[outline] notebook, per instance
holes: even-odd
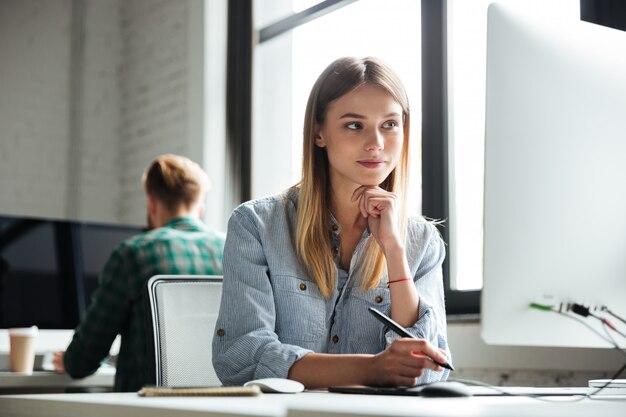
[[[138,391],[138,395],[144,397],[177,396],[256,396],[261,395],[261,391],[259,387],[255,386],[241,387],[243,386],[213,387],[162,387],[146,386]]]

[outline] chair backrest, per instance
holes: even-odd
[[[147,293],[148,347],[148,358],[153,367],[149,373],[151,380],[158,386],[170,387],[183,386],[218,386],[222,384],[216,375],[212,365],[212,341],[220,305],[222,289],[222,276],[182,275],[157,275],[149,279],[146,288]]]

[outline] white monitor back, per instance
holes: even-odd
[[[528,305],[533,301],[545,301],[546,297],[592,305],[604,305],[626,318],[626,33],[580,21],[565,24],[533,18],[494,3],[489,10],[488,21],[484,222],[484,285],[481,304],[482,337],[488,344],[584,347],[610,347],[609,343],[580,323],[555,313],[532,310]],[[603,336],[605,331],[595,320],[586,319]],[[622,347],[626,347],[626,339],[615,336]]]

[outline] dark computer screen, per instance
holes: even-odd
[[[67,221],[0,216],[0,328],[21,327],[36,325],[42,329],[73,329],[78,323],[89,304],[92,294],[96,287],[99,273],[115,246],[125,239],[142,231],[140,227],[84,223]]]
[[[132,236],[142,232],[142,229],[135,226],[124,226],[97,224],[80,224],[78,233],[82,263],[82,274],[83,278],[85,306],[89,305],[93,293],[97,287],[99,275],[109,257],[118,244]]]
[[[56,231],[54,222],[28,219],[0,218],[0,289],[0,328],[29,326],[35,324],[44,329],[62,323],[69,326],[70,316],[64,311],[63,306],[71,302],[68,298],[73,295],[64,290],[66,276],[57,256]]]
[[[580,0],[580,8],[581,20],[588,22],[597,24],[616,29],[626,31],[626,3],[622,0],[604,0],[600,1],[596,0]]]

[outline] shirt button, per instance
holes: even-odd
[[[300,290],[304,291],[308,288],[307,287],[305,283],[300,283],[301,284],[299,286]]]
[[[331,228],[333,231],[337,231],[338,230],[338,226],[335,224],[334,223],[331,227]]]
[[[335,246],[333,249],[334,253],[337,254],[339,253],[339,246]]]
[[[334,344],[338,343],[339,339],[340,338],[336,335],[335,334],[332,338],[333,343],[336,343]]]
[[[225,330],[223,329],[219,329],[217,330],[217,334],[219,337],[223,337],[225,334]]]
[[[379,304],[383,301],[383,297],[379,295],[375,297],[375,301],[378,305]]]

